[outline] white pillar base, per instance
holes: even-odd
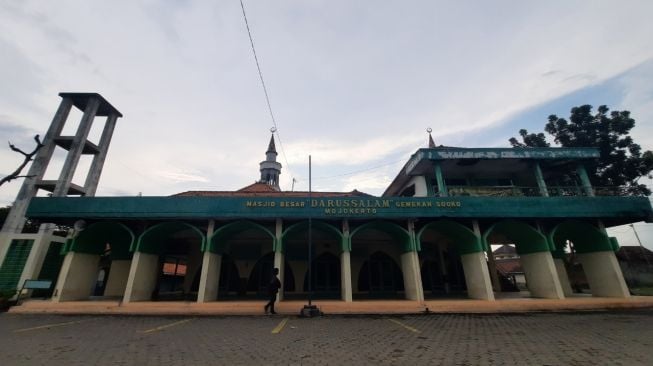
[[[350,252],[344,251],[340,254],[341,268],[341,297],[343,301],[348,302],[353,302],[352,291],[351,263]]]
[[[520,260],[525,273],[527,286],[532,296],[539,298],[564,299],[564,295],[551,253],[547,252],[539,252],[520,255]]]
[[[593,296],[602,297],[618,297],[625,298],[630,297],[630,294],[614,252],[610,251],[600,251],[602,252],[582,253],[577,254],[577,257],[582,266],[590,287]]]
[[[461,255],[461,259],[467,288],[468,297],[473,299],[488,300],[495,300],[493,290],[492,283],[488,268],[487,262],[485,258],[484,252],[477,252]]]
[[[220,277],[222,256],[219,254],[212,253],[208,251],[204,253],[203,262],[201,269],[201,276],[199,285],[197,302],[200,303],[213,301],[217,300]]]
[[[105,289],[104,296],[123,296],[125,292],[126,286],[128,280],[130,269],[131,264],[131,260],[113,260],[109,271],[109,275]]]
[[[149,254],[140,252],[136,252],[133,257],[131,265],[123,302],[127,303],[137,301],[150,301],[156,285],[159,266],[159,256],[155,254]]]
[[[279,269],[279,273],[278,277],[279,277],[281,283],[281,287],[279,290],[277,297],[277,302],[283,300],[284,296],[284,267],[285,263],[284,258],[284,254],[280,252],[275,252],[274,261],[274,268],[278,268]]]
[[[66,301],[87,300],[92,294],[97,278],[98,264],[100,259],[99,255],[72,252],[68,252],[63,262],[59,277],[53,294],[52,301],[57,302]]]
[[[564,260],[562,259],[554,258],[555,267],[565,297],[573,295],[573,291],[570,284],[568,274],[566,269]]]
[[[424,297],[420,273],[419,262],[417,252],[412,251],[401,254],[401,259],[404,284],[405,295],[408,300],[424,301]]]

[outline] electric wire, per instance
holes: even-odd
[[[276,120],[273,113],[267,89],[264,80],[254,44],[253,39],[246,14],[244,5],[242,0],[240,0],[240,3],[244,19],[250,42],[251,47],[257,68],[269,112],[272,122],[276,131],[277,137],[285,164],[290,176],[292,177],[292,171],[288,162],[283,146],[280,135],[279,129],[277,125]]]

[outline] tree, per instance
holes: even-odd
[[[639,184],[639,179],[650,174],[653,169],[653,152],[648,150],[642,152],[641,146],[635,143],[629,133],[635,125],[635,120],[631,118],[629,111],[613,111],[608,114],[609,108],[604,105],[599,107],[596,114],[592,114],[592,105],[582,105],[571,109],[571,114],[568,121],[555,115],[550,115],[544,131],[553,136],[554,142],[563,147],[594,147],[599,149],[601,157],[594,162],[586,164],[586,168],[594,186],[601,187],[621,187],[625,193],[635,195],[650,195],[651,191],[643,184]],[[513,137],[509,141],[514,148],[545,147],[550,146],[543,133],[530,133],[523,128],[519,132],[522,142]]]
[[[32,152],[28,153],[25,152],[15,146],[10,142],[9,143],[10,149],[23,155],[24,159],[23,161],[15,171],[8,175],[0,179],[0,186],[3,184],[15,179],[28,177],[30,176],[21,176],[20,174],[23,169],[32,159],[35,154],[44,146],[40,140],[39,135],[35,135],[34,139],[36,143],[36,146]]]

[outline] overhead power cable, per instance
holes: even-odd
[[[242,0],[240,0],[240,3],[242,11],[250,42],[251,47],[260,79],[270,116],[275,129],[284,161],[288,170],[290,176],[292,177],[291,169],[286,156],[281,139],[279,129],[276,122],[272,109],[269,96],[264,80],[254,44],[253,39],[250,28],[248,22],[244,5]]]

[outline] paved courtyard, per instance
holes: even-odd
[[[626,312],[548,313],[504,315],[468,315],[362,316],[328,316],[310,319],[287,316],[230,317],[152,317],[130,316],[81,316],[0,314],[0,364],[7,365],[251,365],[263,364],[284,365],[348,365],[352,364],[441,365],[650,365],[653,359],[653,310],[635,310]]]

